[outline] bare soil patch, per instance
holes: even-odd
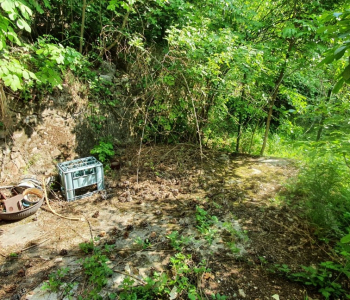
[[[183,251],[192,255],[194,263],[205,259],[211,271],[198,281],[203,297],[219,293],[231,299],[272,299],[273,294],[283,299],[303,299],[307,295],[313,299],[322,299],[315,289],[297,283],[291,282],[280,274],[269,271],[270,267],[279,264],[287,264],[293,270],[299,270],[301,265],[312,265],[323,259],[328,259],[325,246],[318,245],[304,221],[290,207],[294,205],[282,196],[284,183],[297,172],[292,162],[282,159],[231,155],[207,150],[202,161],[199,152],[194,146],[181,144],[174,146],[149,146],[142,149],[140,157],[136,148],[125,149],[124,155],[117,160],[118,169],[107,172],[105,177],[107,194],[98,194],[72,202],[51,195],[51,206],[63,216],[78,217],[82,221],[74,221],[60,218],[52,214],[45,203],[35,216],[14,223],[0,222],[0,299],[56,299],[61,297],[39,290],[42,284],[55,269],[69,266],[72,280],[80,283],[75,295],[83,293],[85,283],[78,260],[85,255],[79,250],[78,244],[99,236],[99,244],[116,245],[109,258],[109,266],[115,271],[105,288],[104,292],[116,290],[127,274],[141,279],[153,272],[169,272],[169,259],[175,252],[169,243],[168,235],[175,231],[184,236],[193,238]],[[210,244],[200,234],[195,216],[197,207],[204,209],[209,215],[218,217],[217,230]],[[231,224],[238,234],[234,240],[228,236],[224,224]],[[143,249],[137,241],[149,241],[150,247]],[[230,241],[237,246],[234,252],[228,246]]]

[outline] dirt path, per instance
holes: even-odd
[[[92,237],[99,237],[98,244],[115,245],[107,263],[114,271],[103,291],[115,291],[128,274],[140,279],[148,276],[153,272],[167,272],[170,257],[175,255],[168,236],[177,231],[177,239],[186,238],[186,243],[182,251],[190,255],[195,263],[205,260],[210,269],[198,284],[203,294],[209,296],[214,293],[225,295],[230,299],[274,299],[304,299],[305,294],[314,299],[320,298],[313,289],[289,281],[278,274],[267,270],[272,266],[286,264],[296,271],[300,266],[313,264],[326,254],[317,246],[303,223],[287,205],[288,201],[282,194],[285,181],[297,173],[291,162],[281,159],[235,156],[208,151],[202,163],[197,149],[186,145],[178,145],[174,147],[148,147],[143,149],[137,169],[137,149],[130,150],[120,159],[121,169],[106,174],[107,200],[99,194],[70,203],[55,199],[51,203],[60,214],[82,218],[82,221],[72,221],[58,218],[48,211],[46,205],[33,217],[14,223],[0,222],[0,299],[56,299],[61,296],[40,290],[40,286],[55,269],[68,266],[72,279],[81,283],[76,292],[82,293],[84,279],[79,261],[83,255],[77,244],[88,241]],[[200,232],[196,218],[203,211],[210,217],[217,217],[207,233]]]

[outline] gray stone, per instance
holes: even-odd
[[[239,295],[244,298],[246,297],[246,295],[243,289],[239,289]]]
[[[54,159],[55,158],[61,155],[61,151],[59,149],[55,148],[52,152],[51,150],[51,155]]]
[[[111,82],[113,81],[113,75],[100,75],[99,78],[106,81]]]
[[[116,70],[116,65],[112,63],[104,61],[101,64],[100,69],[99,67],[101,74],[111,74],[113,76],[115,74]]]

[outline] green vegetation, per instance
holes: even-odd
[[[191,255],[185,255],[181,253],[177,253],[174,257],[170,257],[172,277],[164,273],[158,274],[156,271],[153,276],[144,279],[145,284],[141,286],[134,286],[135,280],[128,278],[125,279],[122,284],[123,291],[119,295],[119,299],[158,299],[167,296],[174,299],[178,296],[187,295],[188,299],[202,299],[197,290],[195,282],[204,272],[210,272],[205,266],[205,261],[200,262],[197,266],[193,264]],[[217,300],[221,298],[213,298]]]
[[[178,251],[182,251],[183,248],[190,243],[191,239],[192,238],[181,236],[179,235],[178,231],[174,231],[166,237],[169,239],[170,243],[170,244],[174,249]]]
[[[211,245],[215,236],[218,230],[216,229],[214,225],[218,222],[218,218],[215,216],[210,216],[207,211],[198,206],[196,208],[196,214],[197,228],[199,231]]]
[[[88,112],[84,115],[89,128],[95,135],[91,153],[106,165],[115,154],[114,142],[133,137],[136,142],[198,143],[201,149],[205,147],[232,152],[293,158],[301,169],[297,177],[288,185],[286,194],[281,198],[303,212],[317,238],[334,245],[341,240],[340,246],[333,246],[333,261],[321,262],[316,268],[304,265],[302,272],[292,273],[285,264],[276,268],[291,279],[316,286],[325,297],[343,297],[346,293],[335,278],[349,277],[350,203],[350,87],[350,9],[348,1],[283,1],[208,0],[204,1],[129,0],[73,1],[49,0],[0,0],[0,95],[1,129],[9,129],[7,107],[11,107],[11,101],[39,103],[48,95],[70,86],[69,75],[83,84],[78,93],[87,99]],[[175,231],[168,235],[171,246],[179,253],[172,258],[175,280],[162,274],[148,279],[147,284],[136,288],[131,277],[125,281],[120,299],[134,299],[143,293],[145,298],[174,293],[187,293],[190,299],[200,298],[189,278],[205,271],[202,266],[187,268],[191,258],[180,253],[190,241]],[[82,262],[86,278],[91,284],[87,296],[96,299],[111,272],[107,265],[106,249],[97,250],[93,243],[80,246],[87,257]],[[216,233],[218,219],[198,206],[195,214],[197,229],[208,242],[212,243]],[[68,271],[62,270],[50,277],[47,287],[57,292]],[[232,227],[226,227],[230,235],[227,244],[233,252],[237,252],[236,239],[245,240],[245,236],[237,236]],[[120,136],[111,136],[111,128],[120,124]],[[69,296],[72,285],[67,285],[65,295]],[[142,248],[148,248],[148,243],[138,241]],[[113,70],[102,70],[107,63]]]
[[[349,298],[350,294],[343,288],[341,283],[344,278],[349,278],[350,274],[350,247],[347,247],[339,243],[337,249],[340,255],[338,258],[337,262],[331,261],[325,261],[320,263],[316,266],[301,266],[301,271],[295,272],[290,269],[288,265],[284,264],[280,265],[276,264],[271,267],[269,271],[274,273],[278,273],[293,281],[301,282],[306,285],[311,285],[317,287],[319,292],[327,299],[332,299],[342,297]],[[264,259],[260,259],[263,264],[267,263]]]
[[[211,270],[207,268],[207,264],[205,260],[195,263],[191,254],[185,254],[182,247],[190,241],[189,239],[179,235],[178,232],[172,232],[168,237],[171,246],[177,251],[174,255],[170,257],[169,272],[152,272],[152,276],[136,280],[137,278],[122,272],[125,276],[123,281],[119,288],[119,293],[110,293],[103,297],[101,296],[101,292],[108,281],[108,278],[113,274],[113,270],[108,266],[108,259],[107,255],[112,253],[114,247],[106,244],[102,246],[96,246],[92,241],[79,244],[80,250],[84,253],[85,257],[80,260],[83,275],[85,279],[84,290],[79,292],[78,299],[122,299],[126,300],[137,299],[165,299],[169,298],[174,299],[177,297],[195,300],[205,299],[199,291],[198,285],[204,273],[210,274]],[[42,287],[42,289],[54,292],[70,299],[76,295],[74,289],[79,284],[70,280],[70,268],[62,268],[50,274],[49,279]],[[145,250],[152,245],[137,238],[136,243],[142,246],[142,250]],[[223,300],[228,297],[218,294],[212,294],[212,299]]]
[[[67,276],[69,273],[69,268],[61,268],[63,269],[59,269],[55,272],[50,274],[48,282],[47,283],[46,281],[42,287],[43,290],[49,290],[56,293],[62,292],[63,297],[68,297],[68,299],[71,299],[73,295],[73,288],[78,284],[75,282],[66,283]]]
[[[100,140],[99,144],[94,147],[90,152],[92,154],[97,155],[97,157],[103,164],[107,163],[109,159],[115,155],[115,151],[113,150],[113,146],[112,142],[109,141],[109,139],[102,139],[104,140]]]

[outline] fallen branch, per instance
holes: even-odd
[[[127,273],[117,270],[113,270],[114,272],[119,273],[126,276],[130,277],[140,282],[145,285],[147,283],[145,282],[141,279],[137,278],[137,277]]]
[[[294,227],[292,228],[288,227],[282,223],[278,222],[274,220],[269,217],[267,217],[269,220],[280,226],[284,228],[288,231],[295,233],[296,231],[300,233],[298,234],[302,234],[306,236],[310,239],[312,243],[317,245],[316,241],[310,236],[311,235],[302,230],[298,228]],[[322,251],[324,251],[330,258],[334,259],[334,257],[324,249],[321,247],[320,247]]]
[[[83,215],[89,226],[90,231],[91,241],[94,242],[94,239],[92,231],[92,227],[90,222],[84,214]]]
[[[32,248],[34,248],[44,243],[49,240],[51,239],[49,238],[48,238],[43,241],[37,244],[24,248],[23,249],[19,251],[19,253],[23,252]]]

